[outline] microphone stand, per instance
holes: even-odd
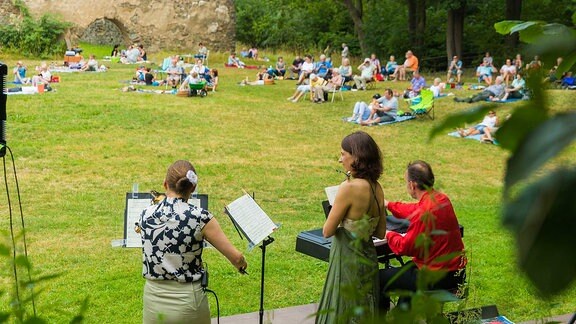
[[[263,324],[264,304],[264,294],[265,262],[266,246],[272,243],[274,240],[272,237],[268,236],[267,238],[263,240],[262,244],[260,247],[262,251],[261,266],[261,276],[260,299],[259,320],[259,324]]]

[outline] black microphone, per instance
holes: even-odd
[[[6,121],[7,117],[6,108],[7,95],[6,80],[8,72],[8,67],[4,63],[0,62],[0,157],[5,156],[6,150]]]

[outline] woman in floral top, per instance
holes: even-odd
[[[247,266],[244,256],[232,245],[211,213],[186,202],[197,185],[198,178],[191,162],[180,160],[172,164],[168,169],[164,184],[166,198],[157,205],[153,205],[144,210],[139,223],[143,246],[143,275],[145,279],[143,319],[143,323],[155,323],[160,320],[165,323],[210,323],[210,314],[208,302],[200,283],[202,272],[202,248],[205,239],[227,258],[242,273]]]

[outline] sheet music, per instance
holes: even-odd
[[[331,206],[333,205],[335,198],[339,188],[339,185],[335,185],[337,186],[333,186],[327,187],[324,189],[327,196],[329,202]]]
[[[142,247],[141,237],[140,234],[134,231],[136,221],[139,222],[142,211],[153,203],[150,198],[131,198],[127,200],[126,231],[126,242],[125,240],[126,247]]]
[[[258,245],[261,242],[277,228],[277,227],[268,216],[254,200],[249,194],[245,194],[231,203],[226,207],[227,211],[239,228],[244,234],[252,246]]]

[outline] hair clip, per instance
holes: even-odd
[[[196,174],[193,170],[188,170],[186,174],[186,178],[194,185],[197,185],[198,181],[198,178]]]

